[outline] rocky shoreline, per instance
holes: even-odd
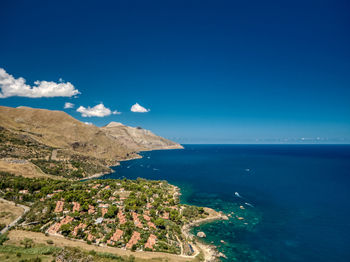
[[[196,220],[193,221],[187,224],[182,227],[182,233],[184,234],[185,238],[191,241],[192,246],[194,249],[194,255],[188,255],[182,254],[178,255],[182,257],[194,258],[199,255],[201,251],[204,257],[204,262],[211,262],[218,261],[219,257],[225,257],[225,255],[219,252],[216,248],[216,246],[207,244],[201,241],[195,241],[196,243],[194,245],[195,236],[190,233],[191,228],[198,226],[204,223],[209,223],[216,220],[228,220],[227,216],[221,212],[218,212],[210,208],[204,207],[204,209],[209,215],[208,217]],[[98,173],[83,179],[84,180],[92,179],[101,177],[107,174],[116,172],[112,169],[111,172],[106,172]],[[133,160],[142,158],[142,156],[138,154],[134,156],[127,159],[117,160],[119,161],[115,166],[120,165],[120,162],[125,161]],[[175,185],[171,185],[174,189],[175,194],[177,194],[179,198],[181,194],[181,189]],[[173,149],[182,149],[180,148],[163,148],[164,150]],[[152,150],[145,150],[148,151],[154,151]],[[158,150],[157,148],[153,150]],[[180,243],[183,245],[185,243]]]
[[[224,214],[222,212],[218,212],[210,208],[204,208],[205,212],[209,213],[209,216],[205,218],[200,219],[193,221],[190,223],[183,226],[182,231],[186,238],[190,240],[192,243],[195,239],[194,235],[190,233],[191,228],[198,226],[201,224],[205,223],[209,223],[216,220],[228,220],[228,217]],[[207,262],[217,261],[219,257],[225,257],[225,255],[217,251],[216,247],[214,245],[210,245],[200,241],[196,241],[196,244],[194,244],[197,250],[197,254],[193,255],[196,256],[199,254],[200,250],[203,252],[204,257],[204,261]]]

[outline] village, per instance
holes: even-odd
[[[133,251],[148,251],[165,252],[175,254],[193,255],[194,251],[182,231],[183,226],[197,219],[205,219],[208,215],[203,208],[179,204],[179,198],[180,194],[178,188],[163,181],[152,181],[143,179],[131,180],[106,180],[100,179],[75,182],[43,180],[37,181],[24,179],[25,186],[18,186],[18,181],[12,181],[17,187],[1,184],[0,194],[15,201],[23,203],[31,201],[30,210],[20,223],[18,229],[45,233],[45,235],[59,236],[86,242],[91,245],[115,247]],[[7,183],[11,183],[11,179],[6,179]]]

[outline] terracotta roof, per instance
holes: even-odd
[[[79,224],[79,225],[75,227],[72,234],[75,236],[77,235],[79,229],[85,229],[87,225],[82,223]]]
[[[145,214],[143,216],[146,221],[150,221],[151,220],[149,216]]]
[[[89,233],[87,239],[88,241],[92,241],[94,238],[94,236],[93,235]]]
[[[51,234],[56,234],[60,229],[62,225],[70,223],[72,220],[73,222],[73,218],[69,216],[67,216],[58,223],[56,223],[49,228],[47,232]]]
[[[63,211],[64,203],[63,201],[57,201],[56,206],[54,212],[58,213]]]
[[[139,219],[138,214],[134,212],[131,212],[134,222],[135,226],[139,228],[143,228],[142,225],[142,224]]]
[[[154,244],[156,243],[157,237],[155,235],[151,234],[148,239],[146,245],[145,243],[145,248],[148,248],[153,249]]]
[[[126,248],[130,249],[135,244],[140,240],[140,233],[136,231],[134,231],[132,236],[128,243],[127,242]]]
[[[151,228],[157,229],[156,228],[155,224],[151,222],[147,222],[147,225]]]
[[[95,213],[95,207],[93,205],[89,205],[88,215],[89,214],[91,214]]]
[[[119,223],[122,224],[126,223],[126,219],[123,213],[119,210],[118,215],[117,213],[118,220],[119,218]]]
[[[125,232],[121,231],[123,230],[117,229],[115,233],[114,233],[110,239],[111,240],[106,241],[108,242],[106,243],[113,244],[113,242],[115,242],[119,241],[119,240],[123,234]]]
[[[102,208],[101,211],[103,217],[108,211],[108,209],[106,208]]]
[[[75,211],[79,212],[80,208],[80,204],[77,202],[73,202],[73,210],[71,211],[75,212]]]

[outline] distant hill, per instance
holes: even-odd
[[[69,171],[73,177],[83,177],[90,175],[94,172],[106,172],[109,166],[114,165],[121,160],[137,157],[137,152],[141,151],[157,149],[171,149],[182,148],[181,145],[171,141],[155,135],[150,131],[139,128],[129,127],[116,122],[112,122],[106,126],[101,128],[81,122],[62,111],[55,111],[25,107],[13,108],[0,106],[0,141],[1,143],[0,158],[9,158],[26,159],[40,167],[43,172],[51,174],[63,173],[62,170]]]
[[[161,137],[154,134],[150,131],[139,127],[132,127],[126,126],[120,123],[112,122],[107,125],[101,128],[106,133],[113,137],[121,143],[126,147],[135,151],[142,151],[160,149],[175,149],[182,148],[182,146],[167,139]]]

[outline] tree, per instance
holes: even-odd
[[[118,211],[118,207],[111,205],[108,209],[107,213],[103,216],[106,218],[113,218],[117,215]]]
[[[66,224],[62,225],[60,229],[63,235],[66,236],[71,232],[71,226],[69,224]]]
[[[160,228],[165,228],[165,223],[164,219],[160,218],[159,218],[155,220],[155,225]]]

